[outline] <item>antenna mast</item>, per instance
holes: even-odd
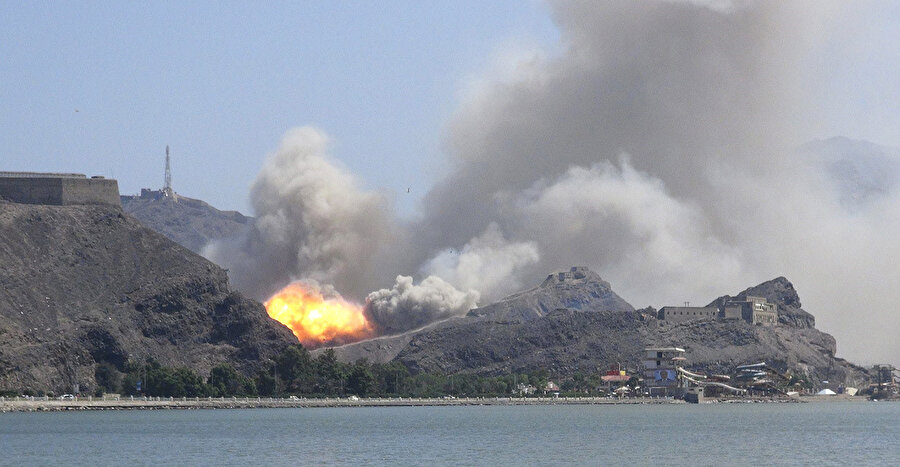
[[[165,172],[164,191],[169,192],[172,190],[171,185],[171,179],[170,156],[170,149],[168,145],[166,147]]]
[[[163,196],[169,198],[177,202],[177,196],[172,188],[171,177],[170,153],[170,149],[168,145],[166,147],[166,156],[165,173],[164,186],[162,190]]]

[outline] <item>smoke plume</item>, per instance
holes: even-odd
[[[395,229],[387,202],[381,194],[360,190],[358,180],[327,155],[328,137],[316,128],[304,127],[291,130],[284,137],[278,150],[269,156],[251,188],[251,200],[256,220],[254,227],[248,235],[238,241],[211,244],[204,253],[207,257],[230,270],[230,276],[239,289],[259,299],[264,299],[289,282],[297,280],[312,281],[333,286],[344,294],[361,298],[378,284],[379,255],[391,244]]]
[[[900,271],[892,264],[898,253],[900,202],[896,190],[880,190],[850,212],[840,204],[839,185],[819,163],[798,157],[794,148],[814,134],[817,120],[812,55],[828,32],[840,27],[834,4],[793,2],[665,1],[551,2],[564,42],[559,55],[538,54],[519,69],[519,75],[482,87],[463,102],[449,126],[447,145],[458,169],[436,185],[424,201],[422,258],[438,244],[463,245],[491,224],[513,241],[532,241],[541,253],[540,259],[514,276],[520,283],[535,283],[549,270],[584,263],[612,282],[620,293],[636,304],[666,305],[691,300],[700,303],[783,274],[795,282],[807,308],[818,315],[820,326],[838,337],[841,354],[863,359],[900,357],[900,349],[888,330],[900,327],[900,321],[889,304],[900,298],[888,284],[900,283]]]
[[[389,207],[378,194],[361,191],[352,177],[324,157],[324,135],[312,129],[293,130],[267,163],[252,189],[259,229],[234,252],[212,257],[227,265],[238,284],[262,294],[292,278],[314,277],[354,296],[384,286],[385,277],[401,276],[393,287],[369,294],[367,311],[386,333],[407,330],[435,319],[464,313],[479,298],[486,302],[539,280],[551,271],[576,264],[589,266],[611,282],[619,293],[638,306],[707,301],[781,275],[791,278],[821,327],[837,336],[841,354],[852,358],[898,360],[900,345],[890,332],[900,327],[896,311],[900,273],[893,260],[900,257],[900,183],[887,184],[849,207],[842,197],[848,183],[819,159],[798,156],[794,148],[816,135],[816,85],[813,55],[830,32],[842,28],[840,9],[830,2],[799,2],[575,0],[550,3],[563,42],[559,53],[539,53],[510,75],[480,80],[478,92],[467,93],[447,127],[446,146],[452,169],[423,199],[419,220],[405,225],[392,218]],[[409,275],[424,279],[417,287]]]
[[[392,288],[379,290],[369,294],[366,300],[365,313],[382,334],[395,334],[419,328],[433,322],[464,314],[475,306],[478,299],[478,293],[472,290],[461,292],[439,277],[429,276],[418,285],[414,285],[412,277],[403,275],[396,277],[396,282]]]
[[[496,223],[491,223],[481,235],[472,239],[460,250],[451,248],[431,259],[423,268],[426,272],[444,279],[454,286],[464,290],[477,290],[491,297],[501,296],[520,290],[522,285],[517,279],[523,269],[538,262],[540,257],[536,242],[508,242]]]

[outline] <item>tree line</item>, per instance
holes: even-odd
[[[109,363],[97,364],[95,375],[97,394],[106,393],[168,397],[204,397],[239,396],[287,397],[291,395],[307,397],[329,397],[354,395],[364,397],[476,397],[522,395],[523,387],[535,388],[538,395],[550,379],[549,372],[543,369],[525,373],[496,376],[482,376],[466,374],[411,373],[401,362],[371,363],[364,359],[351,363],[340,362],[332,349],[327,349],[315,358],[300,343],[286,348],[266,367],[251,376],[246,376],[227,363],[214,366],[206,380],[192,369],[166,367],[153,360],[139,363],[127,362],[122,372]],[[577,375],[563,383],[563,389],[581,393],[592,393],[577,384],[592,385],[588,378]]]

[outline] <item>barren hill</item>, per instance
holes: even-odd
[[[253,218],[245,216],[236,211],[221,211],[203,201],[178,195],[177,200],[166,197],[121,196],[123,209],[137,219],[144,225],[162,234],[196,253],[200,253],[203,248],[209,241],[239,236],[252,224]]]
[[[555,273],[548,276],[540,286],[511,295],[497,302],[471,311],[469,316],[489,316],[494,319],[518,319],[527,320],[540,318],[557,309],[604,311],[634,311],[632,306],[612,291],[610,284],[594,272],[584,267],[573,267],[568,271]]]
[[[139,362],[152,357],[167,366],[188,366],[204,374],[215,364],[228,361],[249,372],[284,346],[297,341],[287,328],[268,318],[262,305],[228,289],[226,271],[139,223],[117,208],[93,206],[46,206],[17,204],[0,201],[0,389],[39,389],[59,391],[79,383],[82,393],[93,390],[95,363],[108,362],[121,369],[126,359]]]
[[[334,349],[340,358],[348,360],[364,357],[377,361],[398,360],[415,371],[493,375],[546,368],[556,377],[569,377],[577,372],[594,373],[620,363],[634,372],[639,370],[643,347],[648,346],[676,346],[686,348],[690,367],[707,371],[726,372],[741,364],[765,361],[779,369],[802,373],[821,380],[855,382],[865,378],[865,370],[836,357],[835,338],[814,328],[814,318],[800,307],[799,297],[787,278],[779,278],[746,290],[737,296],[760,295],[779,306],[780,324],[773,327],[753,325],[743,321],[705,320],[677,323],[658,320],[653,309],[634,311],[632,307],[616,296],[596,274],[587,271],[583,274],[556,273],[549,276],[542,286],[472,311],[466,317],[449,320],[413,333],[352,344]],[[548,304],[560,305],[551,310]],[[584,299],[594,296],[598,301]]]

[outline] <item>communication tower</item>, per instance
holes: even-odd
[[[172,188],[171,179],[170,153],[170,149],[168,145],[166,147],[165,171],[164,182],[164,186],[162,190],[164,196],[171,198],[177,201],[176,194]]]

